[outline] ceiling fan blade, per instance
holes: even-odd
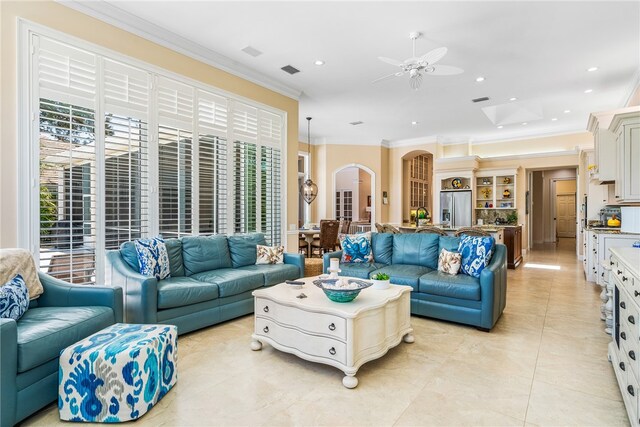
[[[439,75],[443,76],[450,75],[455,75],[460,74],[464,72],[464,70],[458,67],[445,65],[439,65],[435,66],[433,71],[427,72],[426,73],[426,74],[431,75]]]
[[[392,77],[398,77],[404,74],[403,72],[398,72],[394,73],[384,76],[373,81],[372,80],[372,84],[375,83],[388,79]]]
[[[377,58],[383,62],[396,66],[403,66],[403,62],[393,59],[385,57],[379,57]]]
[[[446,55],[448,50],[446,47],[441,47],[430,51],[424,55],[420,58],[420,62],[425,63],[432,65],[436,63]]]

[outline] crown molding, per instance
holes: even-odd
[[[572,150],[564,150],[543,152],[527,154],[512,155],[500,156],[482,157],[478,157],[480,162],[487,161],[517,160],[523,159],[536,158],[543,158],[561,156],[576,156],[580,154],[580,149],[577,147]]]
[[[102,0],[89,1],[75,0],[54,0],[65,6],[148,40],[162,46],[256,84],[293,99],[298,100],[303,92],[281,83],[273,78],[267,77],[253,69],[192,41],[136,16]]]
[[[545,138],[562,136],[575,134],[588,133],[588,131],[582,128],[568,127],[563,130],[559,131],[555,131],[546,133],[530,134],[525,134],[515,135],[510,137],[506,137],[498,139],[485,138],[472,140],[472,145],[488,145],[490,144],[517,141]]]

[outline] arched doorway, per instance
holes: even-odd
[[[402,158],[402,222],[414,224],[416,221],[416,213],[418,208],[426,208],[429,214],[425,219],[430,220],[433,218],[433,155],[425,150],[415,150],[405,154]]]
[[[375,221],[376,216],[375,201],[375,172],[366,166],[355,163],[342,166],[333,172],[333,186],[331,210],[333,218],[348,220],[352,223],[351,231],[365,231],[370,230]]]

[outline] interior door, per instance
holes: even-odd
[[[335,218],[339,220],[346,220],[353,221],[353,190],[336,190],[335,208],[336,206]]]
[[[556,195],[557,223],[557,233],[558,237],[576,237],[576,211],[575,194]]]

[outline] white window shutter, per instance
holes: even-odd
[[[256,108],[240,102],[235,102],[233,106],[233,133],[236,139],[252,142],[257,140],[258,132],[258,109]]]
[[[264,110],[259,110],[259,128],[260,143],[264,145],[280,146],[282,142],[283,127],[283,121],[281,116]]]
[[[192,131],[193,126],[194,90],[193,87],[165,77],[159,76],[157,82],[157,107],[160,123],[176,128]]]
[[[227,137],[228,119],[228,114],[227,99],[211,93],[203,91],[198,91],[198,109],[197,113],[199,132],[203,134],[213,135],[225,138]]]
[[[103,75],[105,110],[112,113],[124,116],[134,117],[148,122],[149,94],[149,75],[146,71],[117,62],[109,59],[105,59],[104,64]]]
[[[96,98],[97,56],[91,53],[45,37],[37,37],[37,63],[40,98],[53,99],[62,102],[87,108],[95,109]]]
[[[266,240],[269,245],[281,245],[282,227],[281,184],[282,169],[281,162],[281,149],[262,145],[261,150],[261,175],[260,179],[261,185],[261,230],[264,234]]]

